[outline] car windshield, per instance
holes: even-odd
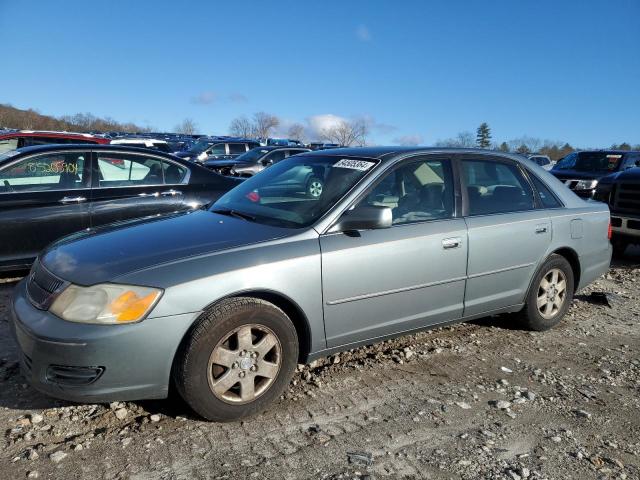
[[[255,148],[243,154],[242,154],[235,158],[235,161],[240,162],[254,163],[271,151],[272,150],[261,148]]]
[[[192,153],[200,153],[206,150],[209,146],[213,144],[214,142],[210,140],[199,140],[192,145],[191,146],[188,151]]]
[[[599,172],[616,171],[620,165],[623,155],[618,153],[604,152],[577,152],[569,155],[560,160],[554,168],[557,170],[572,170],[588,172]]]
[[[210,211],[240,217],[247,220],[287,228],[298,228],[310,226],[318,220],[366,175],[377,165],[377,161],[372,159],[342,158],[335,156],[305,156],[284,160],[245,181],[224,195],[210,207]]]

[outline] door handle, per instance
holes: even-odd
[[[442,239],[442,245],[443,249],[450,249],[457,248],[461,246],[462,240],[460,237],[456,237],[452,238]]]
[[[537,227],[536,225],[535,233],[538,234],[546,233],[548,229],[549,228],[545,225],[538,225]]]
[[[139,193],[138,196],[141,197],[159,197],[160,193],[159,192],[155,192],[153,193]]]
[[[170,190],[162,192],[161,193],[162,196],[177,196],[182,195],[182,192],[177,190],[171,189]]]
[[[87,199],[85,197],[79,196],[74,197],[66,196],[62,198],[59,202],[63,204],[80,203],[85,202]]]

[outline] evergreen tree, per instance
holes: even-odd
[[[509,152],[510,150],[508,145],[506,142],[502,142],[499,147],[499,150],[502,152]]]
[[[477,146],[481,148],[489,148],[490,144],[491,137],[491,133],[489,125],[485,121],[477,128],[476,142]]]

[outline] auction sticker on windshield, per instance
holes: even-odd
[[[332,166],[335,168],[345,168],[357,170],[361,171],[365,171],[371,168],[375,163],[367,161],[350,159],[342,159]]]

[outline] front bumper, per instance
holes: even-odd
[[[628,215],[621,215],[612,211],[611,216],[612,233],[614,237],[623,238],[634,243],[640,243],[640,216]]]
[[[149,318],[139,323],[127,325],[92,325],[67,322],[46,311],[39,310],[32,305],[26,295],[25,279],[16,287],[12,301],[10,319],[12,332],[19,347],[21,371],[34,388],[51,396],[73,401],[106,402],[120,400],[135,400],[167,397],[171,368],[175,353],[184,335],[197,317],[199,313],[192,313],[167,317]]]

